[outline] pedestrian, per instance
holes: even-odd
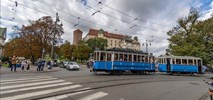
[[[37,71],[41,71],[41,58],[38,59]]]
[[[49,72],[51,69],[51,62],[50,59],[47,63],[47,66]]]
[[[11,71],[15,70],[13,71],[16,72],[16,65],[17,59],[15,55],[14,55],[11,60],[12,64]]]
[[[0,60],[0,70],[2,66],[2,60]]]
[[[211,86],[211,89],[210,87],[208,93],[210,96],[210,100],[213,100],[213,77],[211,78],[212,80],[212,82],[207,82],[204,80],[205,83]]]
[[[24,70],[27,66],[27,61],[24,59],[21,63],[21,70],[24,71]]]
[[[29,60],[27,60],[27,69],[25,69],[29,71],[30,69],[31,61]]]
[[[45,61],[43,58],[41,61],[41,71],[44,71]]]
[[[9,57],[8,62],[8,68],[11,68],[12,66],[11,57]]]
[[[86,62],[87,65],[88,70],[90,68],[90,64],[88,60],[87,63]]]

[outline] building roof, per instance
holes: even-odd
[[[1,37],[5,39],[6,37],[6,32],[7,28],[1,28],[0,26],[0,37]]]
[[[110,38],[123,39],[126,35],[117,34],[106,32],[108,31],[104,31],[104,36]],[[90,29],[88,35],[98,36],[99,30],[94,29]]]

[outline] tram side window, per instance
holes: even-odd
[[[127,54],[124,54],[124,61],[127,61]]]
[[[186,59],[182,59],[182,64],[187,65],[187,60]]]
[[[132,54],[129,54],[129,61],[132,61]]]
[[[175,59],[172,59],[172,64],[176,64],[176,63]]]
[[[138,56],[134,55],[133,57],[133,61],[136,62],[137,61],[136,58]]]
[[[139,54],[137,57],[137,61],[140,62],[141,56]]]
[[[194,60],[194,65],[197,65],[197,60]]]
[[[145,62],[148,62],[148,56],[145,56]]]
[[[123,54],[120,54],[119,57],[119,61],[123,61]]]
[[[188,65],[194,65],[193,62],[193,60],[189,59],[188,61]]]
[[[99,61],[100,60],[99,55],[101,54],[98,52],[96,52],[96,60]]]
[[[100,61],[105,61],[105,57],[106,57],[105,53],[101,52],[100,59]]]
[[[107,61],[111,61],[111,53],[108,53],[107,56]]]
[[[142,62],[146,61],[145,60],[145,57],[143,55],[142,57]]]
[[[176,64],[181,64],[181,59],[176,59]]]
[[[119,61],[118,54],[116,52],[114,55],[114,61]]]

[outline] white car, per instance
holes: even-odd
[[[80,66],[75,62],[68,62],[66,66],[67,70],[79,70],[80,68]]]

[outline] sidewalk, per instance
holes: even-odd
[[[22,71],[20,67],[16,68],[16,72],[11,71],[11,69],[6,67],[2,67],[0,71],[0,74],[4,74],[17,73],[28,73],[37,72],[37,66],[31,65],[30,68],[29,72],[27,69],[26,71],[26,67],[24,71]],[[52,67],[52,70],[48,71],[47,67],[44,67],[44,71],[39,71],[42,72],[54,72],[62,70],[59,68],[61,67]]]

